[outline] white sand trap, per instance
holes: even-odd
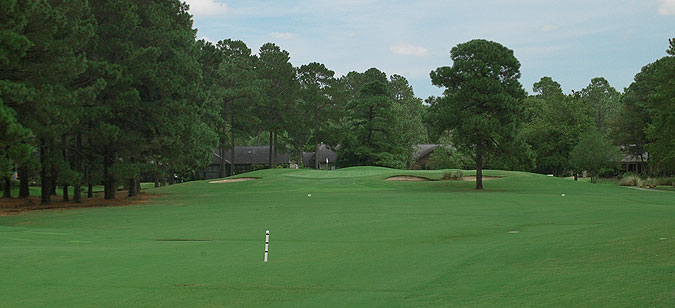
[[[466,176],[461,179],[463,181],[476,181],[476,177],[474,176]],[[483,175],[482,180],[491,180],[501,178],[499,177],[494,177],[484,176]]]
[[[229,183],[247,181],[260,179],[258,178],[247,177],[243,178],[227,179],[215,181],[211,181],[208,183]]]
[[[385,179],[388,181],[401,181],[414,182],[431,181],[430,179],[421,177],[411,176],[395,176]]]

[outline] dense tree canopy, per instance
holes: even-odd
[[[533,87],[534,95],[527,98],[526,103],[526,118],[522,133],[535,154],[536,171],[550,173],[559,176],[565,171],[570,169],[569,160],[569,155],[572,149],[576,144],[581,133],[592,123],[590,118],[585,111],[581,101],[563,94],[561,86],[550,77],[542,77]]]
[[[595,183],[602,169],[615,169],[621,158],[621,155],[618,148],[611,143],[604,135],[593,129],[591,129],[581,135],[578,143],[572,150],[570,156],[570,163],[572,167],[579,171],[587,171],[591,176],[591,181]]]
[[[339,141],[340,147],[338,159],[338,166],[371,165],[399,168],[404,168],[410,165],[413,146],[417,140],[424,138],[422,130],[421,108],[421,100],[414,98],[406,80],[399,76],[392,76],[391,82],[385,73],[373,68],[362,73],[352,72],[341,78],[340,83],[348,97],[345,112],[340,123],[342,133]]]
[[[520,64],[511,50],[493,41],[473,40],[453,47],[450,54],[453,65],[431,71],[432,84],[445,88],[443,97],[429,97],[423,104],[403,75],[389,75],[375,68],[340,76],[323,64],[314,62],[294,68],[289,53],[273,43],[264,43],[255,55],[243,41],[225,38],[216,44],[197,39],[188,5],[180,0],[85,0],[67,1],[45,0],[0,0],[0,179],[5,197],[11,197],[11,174],[19,172],[19,197],[30,196],[29,183],[36,182],[41,186],[41,203],[50,203],[59,186],[64,200],[81,200],[84,186],[88,197],[93,197],[93,186],[103,184],[105,198],[114,198],[121,187],[128,189],[129,197],[139,193],[141,180],[154,180],[158,186],[179,178],[196,179],[215,153],[221,158],[220,177],[236,173],[235,146],[270,144],[268,167],[275,167],[277,152],[292,152],[291,159],[302,166],[303,150],[318,151],[322,142],[338,152],[338,166],[373,165],[401,168],[411,167],[416,143],[439,142],[445,144],[435,155],[436,166],[464,167],[474,161],[477,171],[476,189],[482,189],[482,167],[531,170],[561,175],[573,169],[592,171],[603,162],[591,166],[579,159],[592,147],[607,149],[623,147],[639,158],[648,150],[652,172],[672,173],[675,169],[674,93],[675,85],[675,40],[669,40],[668,56],[645,66],[623,96],[602,77],[592,79],[588,87],[566,96],[554,79],[545,76],[533,86],[534,95],[527,97],[519,82]],[[228,173],[225,156],[228,150],[230,159]],[[591,127],[598,135],[587,133]]]
[[[433,84],[445,88],[443,97],[431,105],[430,109],[438,129],[449,129],[453,131],[453,145],[467,153],[473,153],[476,164],[476,189],[483,189],[482,180],[483,159],[489,154],[496,154],[507,148],[506,144],[516,140],[515,136],[524,111],[523,100],[526,94],[518,80],[520,76],[520,64],[513,54],[513,51],[497,43],[484,40],[473,40],[453,47],[450,54],[454,66],[438,68],[430,74]]]

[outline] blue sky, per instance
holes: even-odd
[[[482,38],[498,42],[513,50],[521,63],[522,83],[525,89],[531,92],[532,84],[544,76],[549,76],[560,83],[566,93],[586,87],[593,77],[603,76],[620,92],[629,85],[642,66],[664,56],[668,38],[675,38],[675,0],[575,0],[557,1],[535,0],[489,0],[459,1],[421,0],[417,1],[339,0],[269,0],[188,0],[199,37],[215,42],[228,38],[243,40],[255,53],[263,43],[272,42],[289,52],[294,67],[311,62],[321,62],[341,76],[353,70],[361,72],[374,66],[390,75],[399,74],[408,79],[418,97],[425,98],[431,95],[440,95],[442,90],[430,84],[429,72],[440,66],[450,66],[449,50],[455,45],[476,38]]]

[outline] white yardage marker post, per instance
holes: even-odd
[[[264,261],[264,262],[268,262],[268,258],[269,242],[269,234],[270,234],[269,230],[266,230],[265,244]]]

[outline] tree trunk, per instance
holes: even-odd
[[[88,157],[88,163],[86,168],[85,166],[85,177],[87,185],[87,198],[93,198],[93,186],[91,173],[93,161],[93,155],[91,151],[90,150]],[[91,140],[89,136],[88,139],[88,144],[91,148]]]
[[[304,163],[303,150],[302,144],[299,144],[295,147],[298,149],[298,153],[297,154],[299,158],[299,164],[298,168],[303,167],[304,167]]]
[[[140,177],[135,179],[137,180],[135,181],[136,185],[136,193],[139,194],[141,193],[141,184]]]
[[[136,184],[136,180],[134,178],[130,178],[129,180],[128,197],[133,197],[137,195],[136,188],[137,188]]]
[[[226,151],[227,135],[227,116],[229,112],[229,105],[227,101],[223,101],[223,111],[222,116],[223,122],[222,133],[222,137],[220,138],[221,144],[220,153],[221,151],[220,164],[220,177],[226,177],[227,175],[226,160],[225,155]]]
[[[225,147],[225,138],[221,138],[221,144],[218,150],[220,156],[219,160],[220,164],[219,177],[223,178],[227,176],[226,163],[226,159],[225,155],[226,151]]]
[[[235,174],[235,145],[234,124],[234,117],[235,116],[231,115],[231,122],[230,120],[231,126],[230,132],[231,142],[231,147],[230,152],[231,150],[230,161],[230,165],[229,176],[231,176]]]
[[[40,159],[41,169],[40,173],[41,187],[41,204],[46,205],[51,203],[50,190],[50,182],[48,168],[49,169],[47,155],[48,157],[46,141],[41,137],[40,144]]]
[[[114,162],[113,155],[112,151],[108,148],[110,147],[106,145],[104,153],[104,198],[107,200],[114,199],[116,194],[116,185],[114,176],[109,169],[113,166]]]
[[[56,167],[52,164],[50,170],[50,185],[49,189],[50,195],[57,195],[56,191],[57,185],[56,183],[57,173]]]
[[[11,198],[11,178],[9,177],[5,177],[3,191],[3,198]]]
[[[69,194],[68,189],[69,185],[67,184],[63,184],[62,188],[63,194],[63,201],[65,202],[69,201]]]
[[[167,184],[171,185],[174,185],[175,183],[175,171],[173,169],[169,169],[169,181],[168,179],[169,183]]]
[[[81,202],[81,179],[80,175],[82,170],[82,160],[81,156],[82,146],[82,133],[78,131],[76,138],[76,149],[74,159],[74,167],[76,174],[75,180],[73,184],[74,190],[74,194],[73,196],[74,202],[78,203]]]
[[[476,146],[476,184],[475,189],[478,190],[483,190],[482,172],[483,166],[483,141],[480,137]]]
[[[65,163],[68,163],[68,160],[66,146],[66,137],[64,133],[61,137],[62,153],[62,158]],[[69,185],[65,180],[62,184],[62,189],[63,193],[62,198],[63,196],[63,201],[65,202],[69,201],[69,194],[68,189]]]
[[[11,198],[11,178],[10,176],[6,176],[4,180],[3,198]],[[6,156],[7,160],[11,162],[11,160],[9,160],[9,155],[7,152]]]
[[[19,198],[25,198],[29,196],[30,195],[29,184],[30,177],[29,174],[30,172],[28,168],[24,166],[20,166],[18,170],[19,180],[20,180],[19,189]]]
[[[155,175],[154,180],[154,187],[156,188],[160,186],[159,180],[159,176]]]
[[[318,138],[315,131],[314,141],[315,145],[315,161],[314,168],[318,170],[319,168],[319,153],[320,147],[319,143]]]
[[[274,144],[272,148],[273,152],[273,168],[277,168],[277,149],[278,133],[276,132],[274,132]]]
[[[272,154],[273,148],[273,133],[270,129],[269,136],[269,149],[268,154],[269,158],[268,167],[269,169],[273,168],[272,164],[273,156],[273,152]]]
[[[166,176],[166,171],[163,171],[161,175],[160,182],[160,186],[165,187],[167,183],[166,182],[167,177]]]

